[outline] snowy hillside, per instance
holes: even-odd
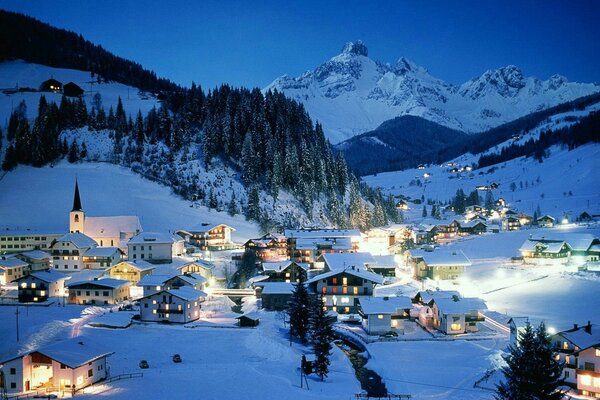
[[[354,43],[347,43],[339,54],[313,70],[309,70],[299,77],[281,76],[264,89],[276,89],[304,104],[312,118],[322,123],[326,134],[332,143],[337,143],[356,135],[373,129],[385,121],[400,115],[411,115],[418,116],[451,128],[467,132],[480,132],[536,111],[600,91],[600,86],[593,84],[571,83],[563,76],[555,75],[544,81],[531,77],[525,77],[517,67],[511,66],[487,71],[480,76],[458,86],[447,83],[430,75],[427,70],[404,58],[400,58],[396,64],[383,64],[369,58],[367,48],[361,41]]]
[[[235,228],[233,240],[241,243],[258,234],[258,228],[254,223],[248,222],[240,215],[232,217],[226,213],[208,209],[202,206],[191,207],[189,203],[172,194],[169,188],[142,178],[128,169],[105,163],[93,163],[71,164],[63,162],[54,167],[34,168],[26,166],[21,166],[5,175],[0,181],[3,188],[7,188],[0,197],[0,224],[2,228],[47,230],[59,232],[68,231],[68,214],[72,207],[74,184],[76,177],[78,179],[83,208],[89,216],[138,215],[144,230],[149,231],[199,228],[202,223],[218,224],[223,223]]]
[[[0,62],[0,125],[6,126],[12,110],[22,101],[26,102],[29,118],[36,117],[39,99],[42,94],[50,101],[60,103],[62,95],[58,93],[44,92],[15,91],[19,89],[30,88],[38,90],[42,82],[53,78],[64,84],[72,81],[85,90],[84,98],[89,110],[93,96],[97,91],[101,94],[104,107],[107,113],[110,107],[116,109],[118,97],[121,97],[125,111],[134,118],[139,109],[144,116],[153,107],[158,105],[158,101],[152,94],[140,91],[139,89],[114,82],[98,84],[96,78],[92,78],[90,72],[67,69],[54,68],[42,65],[27,63],[23,61]]]

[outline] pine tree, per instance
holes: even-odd
[[[496,400],[535,400],[539,399],[550,400],[563,398],[564,393],[560,388],[564,383],[564,379],[561,379],[562,371],[562,364],[554,358],[551,341],[543,322],[536,330],[528,324],[520,335],[517,344],[509,346],[509,353],[503,356],[507,365],[501,369],[505,380],[496,387]]]
[[[495,203],[494,197],[491,191],[489,189],[486,193],[485,202],[484,204],[486,209],[491,212],[494,208],[494,201]]]
[[[239,212],[235,198],[235,193],[233,193],[231,197],[229,204],[228,202],[228,207],[227,211],[230,216],[234,216],[238,214]]]
[[[68,158],[69,163],[73,163],[79,160],[79,147],[76,139],[74,139],[69,149]]]
[[[87,147],[85,142],[82,142],[80,154],[79,158],[83,160],[85,160],[87,156]]]
[[[218,207],[218,201],[216,196],[212,187],[211,187],[209,191],[208,202],[208,207],[212,209],[217,209]]]
[[[248,202],[245,216],[248,220],[252,220],[259,221],[261,214],[259,189],[257,185],[253,185],[248,188]]]
[[[327,314],[326,310],[323,306],[322,295],[314,296],[310,306],[310,316],[309,320],[310,326],[310,335],[313,346],[313,351],[315,355],[314,368],[314,372],[320,377],[322,381],[327,377],[329,370],[331,351],[332,347],[331,343],[333,339],[333,318]]]
[[[300,273],[298,281],[294,286],[294,290],[292,293],[291,299],[288,305],[288,312],[290,324],[290,335],[296,336],[303,344],[307,343],[309,328],[309,295],[306,287],[304,283],[304,277]]]
[[[427,209],[425,205],[424,204],[422,212],[422,216],[423,218],[427,217],[428,213],[427,215]]]

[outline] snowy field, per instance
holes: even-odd
[[[72,207],[74,184],[76,177],[78,179],[83,208],[89,216],[138,215],[145,231],[160,231],[199,228],[202,223],[217,224],[223,223],[234,227],[233,240],[240,243],[258,235],[258,227],[253,223],[246,221],[243,216],[230,217],[226,212],[219,212],[203,207],[190,207],[190,203],[172,194],[169,188],[147,180],[128,169],[105,163],[90,163],[70,164],[64,161],[51,168],[35,168],[27,166],[20,166],[5,175],[0,181],[3,190],[0,195],[0,226],[15,229],[28,229],[49,230],[53,232],[68,232],[68,214]]]

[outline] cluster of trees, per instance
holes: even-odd
[[[480,196],[478,191],[476,190],[471,191],[467,197],[462,189],[458,188],[455,195],[450,202],[456,214],[464,214],[466,207],[473,206],[477,206],[482,205],[482,199]],[[493,210],[495,207],[495,200],[493,194],[490,190],[487,190],[485,196],[483,204],[483,208],[489,210]]]
[[[542,131],[538,139],[530,139],[522,144],[514,144],[505,147],[498,153],[492,153],[481,156],[478,161],[478,167],[481,168],[507,161],[523,156],[529,157],[532,156],[541,163],[547,155],[548,148],[557,144],[564,144],[571,150],[584,144],[591,142],[600,142],[600,112],[596,111],[591,113],[573,125],[553,130]]]
[[[311,343],[315,358],[313,365],[313,371],[323,380],[328,376],[333,336],[333,328],[334,318],[328,315],[324,308],[321,295],[309,295],[303,279],[301,278],[295,286],[288,308],[287,313],[289,317],[290,339],[293,334],[304,345]]]

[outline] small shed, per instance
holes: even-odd
[[[68,82],[70,83],[65,84],[63,88],[63,92],[65,96],[75,97],[79,97],[83,95],[84,94],[84,90],[78,85],[73,82]]]
[[[260,321],[259,314],[256,312],[250,312],[241,315],[235,318],[238,320],[238,325],[241,327],[254,327],[258,325],[259,325]]]
[[[63,84],[59,81],[53,78],[52,78],[43,82],[40,86],[40,91],[53,92],[57,93],[61,92],[63,88]]]

